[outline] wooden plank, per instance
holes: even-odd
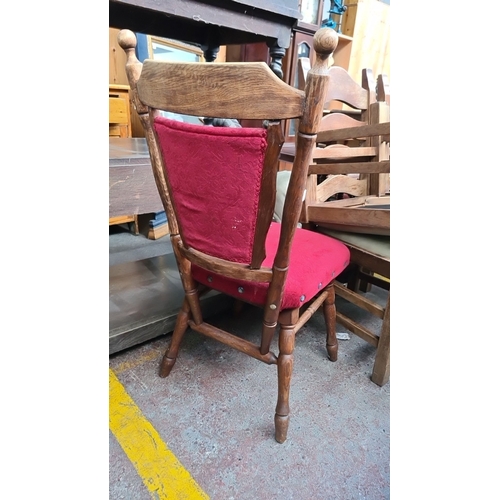
[[[378,151],[377,148],[371,147],[358,147],[354,148],[346,147],[341,147],[339,148],[315,148],[313,151],[313,159],[336,159],[340,160],[345,159],[360,157],[375,157]]]
[[[277,77],[265,62],[243,63],[217,63],[188,65],[172,62],[145,60],[140,78],[137,84],[138,95],[144,104],[153,108],[197,116],[217,116],[221,118],[232,118],[236,116],[241,119],[271,119],[276,117],[269,116],[269,109],[280,109],[280,118],[295,118],[302,114],[306,97],[303,91],[290,87]],[[266,98],[253,99],[252,88],[257,88]],[[199,94],[200,90],[204,94],[203,102],[192,97]],[[186,85],[186,81],[196,81],[196,85]],[[226,101],[223,111],[220,105],[221,100]],[[175,72],[181,76],[175,77],[170,76]],[[245,68],[243,80],[241,69]],[[219,81],[218,85],[214,85],[213,81]],[[252,102],[253,106],[248,106],[248,102]]]
[[[346,287],[334,282],[335,293],[340,296],[359,307],[369,312],[375,316],[381,319],[384,317],[385,308],[381,306],[377,303],[371,300],[364,296],[354,292]]]
[[[317,142],[328,142],[349,139],[377,136],[381,135],[386,136],[390,135],[390,122],[385,123],[371,124],[339,129],[333,129],[323,130],[318,133]]]
[[[169,234],[169,227],[168,222],[165,223],[155,227],[150,227],[148,233],[148,239],[156,240],[161,238]]]
[[[359,174],[366,173],[390,173],[390,161],[384,161],[382,162],[365,162],[343,163],[314,163],[309,166],[309,174],[344,174],[355,173]]]
[[[135,216],[133,215],[125,215],[121,216],[113,217],[109,218],[109,225],[113,225],[126,223],[135,222]]]
[[[378,209],[341,207],[337,207],[329,205],[330,202],[322,202],[324,203],[312,204],[307,207],[309,220],[318,224],[327,223],[331,225],[358,227],[361,232],[366,232],[367,229],[371,229],[390,230],[390,210]],[[377,234],[386,234],[384,231]],[[363,227],[366,231],[362,231]]]
[[[378,341],[378,337],[360,324],[352,320],[346,316],[341,313],[337,311],[337,315],[336,316],[337,322],[341,324],[355,334],[373,346],[377,348]]]

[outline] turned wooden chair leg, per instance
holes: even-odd
[[[138,214],[134,214],[134,233],[135,235],[139,235],[139,229]]]
[[[290,387],[293,368],[293,355],[295,339],[295,328],[296,318],[292,311],[287,311],[280,316],[279,347],[279,352],[277,365],[278,383],[278,397],[275,415],[275,438],[277,442],[282,443],[286,440],[289,423],[289,401]]]
[[[390,296],[389,296],[384,314],[383,321],[378,343],[371,380],[379,386],[383,386],[388,381],[390,374]]]
[[[338,353],[338,341],[336,335],[336,318],[335,295],[333,283],[332,283],[325,289],[328,291],[328,295],[323,305],[323,313],[325,321],[327,333],[326,346],[328,356],[331,361],[337,361]]]
[[[170,345],[162,358],[159,375],[163,378],[167,377],[171,371],[176,361],[177,356],[180,344],[187,329],[190,312],[189,304],[187,298],[185,298],[181,309],[178,314]]]
[[[240,300],[234,299],[233,305],[232,308],[232,313],[234,317],[238,317],[241,314],[244,307],[244,302]]]
[[[349,289],[355,292],[359,292],[359,276],[360,270],[359,266],[352,264],[351,267],[351,273],[348,280],[347,287]]]
[[[359,291],[362,292],[366,293],[371,291],[371,283],[368,282],[362,279],[360,279],[359,284]],[[361,269],[364,273],[373,276],[374,273],[372,271],[364,269]]]

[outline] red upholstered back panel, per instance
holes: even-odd
[[[257,213],[262,171],[267,142],[265,129],[200,126],[157,117],[154,124],[159,140],[159,144],[172,190],[172,196],[179,223],[184,235],[186,245],[214,256],[239,263],[250,263]]]

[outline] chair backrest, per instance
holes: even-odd
[[[354,80],[344,68],[337,66],[331,66],[328,72],[330,81],[324,104],[325,114],[320,129],[342,128],[368,124],[370,105],[376,101],[376,83],[371,69],[367,68],[362,70],[361,85]],[[299,88],[304,88],[306,78],[311,66],[310,59],[306,57],[298,58]]]
[[[333,199],[337,196],[365,196],[378,189],[378,173],[366,174],[354,171],[333,175],[317,165],[334,162],[360,162],[377,160],[378,150],[375,143],[378,139],[367,136],[351,134],[344,139],[336,140],[331,139],[331,134],[322,133],[339,130],[361,128],[375,121],[371,115],[372,105],[377,102],[376,85],[372,70],[368,68],[362,70],[360,86],[343,67],[331,66],[328,72],[329,84],[324,103],[324,115],[320,124],[317,145],[313,152],[313,162],[310,167],[305,202],[300,220],[305,223],[309,222],[307,205]],[[298,62],[299,84],[303,85],[311,66],[309,58],[300,58]]]
[[[270,282],[269,294],[282,294],[284,275],[261,266],[265,256],[265,241],[273,215],[279,152],[284,141],[281,120],[300,119],[296,139],[297,151],[285,204],[285,214],[282,221],[280,241],[273,268],[287,269],[291,243],[299,218],[309,165],[319,125],[328,84],[327,62],[338,41],[337,33],[327,27],[316,31],[314,41],[316,60],[308,75],[305,90],[296,89],[280,80],[265,63],[184,63],[147,60],[142,65],[135,56],[136,37],[128,30],[121,30],[118,41],[127,54],[127,70],[133,101],[144,127],[158,189],[167,214],[174,251],[185,259],[206,269],[238,279]],[[219,128],[189,123],[178,122],[161,116],[161,111],[204,118],[266,120],[266,128]]]

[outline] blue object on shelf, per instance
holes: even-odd
[[[162,225],[166,223],[167,223],[167,219],[165,211],[155,213],[155,218],[149,221],[149,227],[154,228]]]
[[[343,0],[331,0],[331,6],[328,14],[342,15],[348,8],[343,4]],[[331,17],[326,22],[322,23],[322,27],[329,27],[335,29],[338,25],[337,21],[336,23]]]

